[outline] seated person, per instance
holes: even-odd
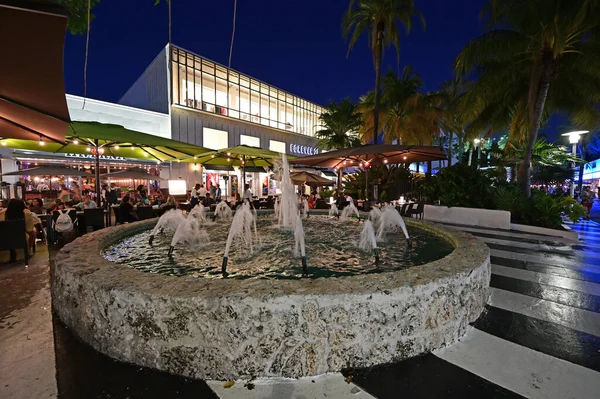
[[[93,201],[90,195],[89,194],[85,196],[83,201],[79,202],[76,206],[76,208],[80,210],[87,209],[97,208],[97,204]]]
[[[140,198],[138,203],[136,204],[139,206],[151,206],[150,200],[148,198],[145,191],[142,191],[140,195]]]
[[[165,202],[160,205],[160,208],[164,208],[169,207],[176,208],[177,206],[177,202],[173,196],[169,196],[166,202]]]
[[[52,212],[65,209],[65,205],[60,198],[57,198],[54,203],[54,205],[52,208]]]
[[[34,198],[29,208],[30,211],[35,214],[44,214],[47,212],[46,211],[43,205],[43,201],[39,198]]]
[[[202,201],[202,205],[205,207],[210,208],[211,205],[215,204],[215,200],[212,198],[211,197],[210,193],[206,193],[206,198]]]
[[[314,194],[311,194],[308,200],[308,205],[309,209],[315,209],[316,207],[316,200],[317,200]]]
[[[13,198],[8,203],[7,207],[0,211],[0,221],[11,220],[25,220],[26,237],[29,247],[29,254],[33,253],[32,249],[35,243],[36,236],[37,232],[34,226],[34,219],[32,214],[26,207],[25,202],[19,199]],[[20,250],[13,251],[7,250],[5,251],[0,251],[0,263],[7,262],[13,262],[24,258],[23,250],[19,251]]]
[[[125,195],[122,199],[120,206],[119,205],[120,211],[120,217],[122,222],[125,223],[133,222],[137,221],[137,216],[134,212],[134,208],[130,201],[130,195]]]

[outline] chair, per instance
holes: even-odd
[[[407,208],[405,212],[402,216],[411,217],[413,208],[414,207],[414,203],[409,203]]]
[[[79,229],[77,214],[77,210],[75,209],[70,209],[68,212],[69,217],[70,217],[73,224],[73,230],[77,236]],[[55,230],[55,224],[61,212],[57,211],[53,211],[52,214],[52,228],[54,231],[54,237],[59,238],[63,234]]]
[[[416,210],[412,210],[411,212],[411,216],[414,215],[418,215],[421,220],[423,219],[424,211],[424,205],[425,205],[424,201],[422,201],[418,203]]]
[[[29,254],[28,241],[28,237],[26,233],[25,220],[21,219],[22,220],[16,220],[0,221],[0,236],[4,238],[0,242],[0,250],[10,250],[11,261],[16,258],[16,249],[24,249],[24,255],[25,265],[28,266]]]
[[[406,210],[408,206],[408,203],[404,203],[399,211],[400,215],[403,216],[406,214]]]
[[[93,231],[104,228],[105,227],[104,218],[104,208],[93,208],[89,209],[83,209],[84,214],[85,230],[86,232],[90,226]]]
[[[138,220],[143,220],[150,219],[155,217],[152,207],[146,206],[138,206],[135,211],[136,214],[138,218]]]

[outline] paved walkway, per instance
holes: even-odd
[[[600,224],[589,221],[571,225],[581,236],[577,245],[555,237],[477,228],[463,228],[485,241],[490,248],[492,264],[491,297],[484,313],[472,326],[461,341],[430,354],[389,365],[298,380],[254,381],[250,384],[239,381],[229,388],[224,388],[224,382],[189,380],[113,361],[77,341],[59,321],[50,324],[47,262],[29,268],[27,272],[17,266],[0,272],[0,287],[9,285],[11,293],[0,290],[0,398],[47,398],[60,393],[61,398],[278,398],[428,398],[598,398],[600,391]],[[55,349],[47,338],[54,333]],[[44,257],[39,252],[35,257],[37,262]],[[51,378],[56,369],[56,380]]]

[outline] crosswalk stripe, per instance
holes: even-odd
[[[491,294],[489,304],[492,306],[531,317],[552,322],[583,332],[600,337],[600,314],[549,301],[495,288],[491,288]]]
[[[550,256],[545,254],[541,255],[517,253],[505,250],[494,249],[490,249],[490,254],[494,256],[524,261],[527,261],[572,269],[575,270],[594,270],[598,271],[598,265],[578,260],[574,260]]]
[[[478,237],[479,239],[487,244],[495,244],[507,246],[510,246],[514,248],[521,248],[533,250],[550,251],[555,251],[558,253],[563,253],[569,255],[573,255],[574,251],[573,247],[566,245],[549,245],[546,243],[533,243],[524,241],[514,242],[503,239],[492,238],[486,237]]]
[[[492,264],[492,273],[498,275],[552,286],[571,290],[593,295],[600,296],[600,284],[599,284],[557,276],[525,270],[506,267]]]
[[[540,263],[528,261],[523,261],[516,259],[511,259],[495,256],[491,256],[491,263],[497,265],[526,270],[534,271],[547,274],[588,281],[596,283],[600,283],[600,273],[597,273],[595,269],[588,269],[576,270],[560,266],[548,265]]]
[[[600,297],[566,289],[545,285],[529,281],[516,279],[499,275],[493,274],[490,283],[491,287],[497,288],[526,295],[537,298],[555,302],[565,305],[598,313],[600,313]]]
[[[582,332],[557,324],[543,320],[537,319],[491,306],[486,305],[484,313],[473,325],[475,328],[522,346],[595,370],[600,372],[600,337]]]
[[[587,399],[596,399],[600,390],[600,373],[522,346],[471,327],[463,338],[458,343],[433,352],[435,355],[447,361],[505,388],[532,399],[564,399],[568,398]]]
[[[365,399],[375,398],[354,384],[346,382],[344,376],[340,373],[331,373],[314,377],[305,377],[297,379],[278,378],[264,379],[259,379],[251,381],[252,389],[248,389],[247,382],[241,381],[237,381],[229,388],[224,388],[224,381],[207,381],[207,383],[214,392],[222,399],[236,399],[240,398],[251,399],[276,398],[296,399],[307,398],[319,398],[342,399],[350,398]]]

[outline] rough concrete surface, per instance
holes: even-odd
[[[336,371],[349,367],[361,367],[394,361],[436,349],[457,340],[480,314],[489,295],[490,264],[488,247],[469,234],[427,224],[421,226],[451,240],[457,249],[441,260],[402,271],[335,278],[288,280],[237,280],[166,276],[146,273],[107,261],[100,254],[104,247],[129,235],[153,227],[155,220],[109,228],[81,237],[63,248],[56,258],[53,294],[55,311],[66,324],[86,342],[99,351],[120,360],[195,378],[225,379],[264,376],[298,377]]]

